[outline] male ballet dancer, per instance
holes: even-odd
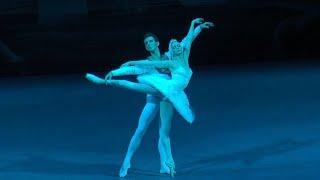
[[[169,135],[173,113],[173,108],[170,102],[165,100],[160,97],[149,94],[147,94],[146,99],[146,103],[141,114],[140,115],[137,129],[136,130],[130,141],[126,155],[119,172],[119,176],[123,177],[127,175],[127,171],[130,167],[130,163],[133,155],[138,148],[141,142],[142,138],[150,124],[159,110],[160,107],[160,120],[159,135],[158,148],[160,156],[160,173],[166,173],[170,174],[175,173],[169,168],[174,166],[174,162],[172,157],[170,141]],[[155,61],[159,61],[168,59],[166,55],[162,55],[160,54],[158,37],[152,33],[148,33],[144,35],[144,41],[145,49],[151,54],[146,60]],[[141,76],[160,76],[164,78],[170,78],[167,73],[165,69],[149,69],[144,72],[141,72]],[[87,74],[86,77],[88,80],[97,84],[105,84],[106,81],[91,74]],[[126,71],[126,68],[121,68],[112,75],[129,75],[133,72]],[[108,74],[105,79],[110,78],[110,74]],[[170,164],[170,167],[167,165]]]

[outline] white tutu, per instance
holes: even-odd
[[[136,78],[140,81],[139,82],[147,84],[153,87],[159,91],[162,95],[170,101],[177,111],[187,122],[191,123],[194,121],[195,117],[186,94],[185,94],[184,90],[187,86],[191,77],[192,73],[191,69],[187,72],[185,72],[184,68],[180,68],[174,72],[171,72],[172,76],[170,80],[170,78],[164,78],[164,77],[160,75],[151,74],[141,75]]]

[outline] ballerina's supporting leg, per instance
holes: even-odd
[[[169,174],[174,173],[174,169],[175,168],[171,169],[167,166],[167,163],[173,164],[173,168],[174,166],[174,162],[171,151],[170,138],[169,138],[171,126],[172,119],[174,110],[172,105],[170,102],[166,101],[162,101],[160,104],[160,115],[161,123],[159,131],[159,142],[158,146],[163,148],[165,156],[164,158],[161,158],[161,166],[160,173],[167,173]]]

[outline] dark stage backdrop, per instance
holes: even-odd
[[[107,71],[130,59],[140,59],[147,56],[142,41],[142,37],[145,32],[153,32],[159,36],[162,50],[166,50],[169,39],[174,37],[180,39],[186,35],[190,21],[196,17],[202,17],[214,22],[217,26],[212,30],[203,32],[193,45],[191,56],[191,63],[193,67],[204,67],[222,64],[227,65],[233,65],[259,63],[303,63],[312,64],[317,63],[320,56],[319,44],[320,36],[320,4],[314,1],[290,0],[254,0],[219,0],[215,1],[205,0],[159,0],[155,1],[121,0],[110,1],[104,0],[75,0],[63,1],[41,0],[1,0],[0,5],[0,70],[1,76],[65,73],[92,71]]]

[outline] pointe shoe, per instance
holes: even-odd
[[[119,173],[119,177],[125,177],[127,174],[128,169],[130,168],[130,164],[126,166],[123,164],[120,169]]]
[[[87,73],[85,77],[87,77],[85,78],[91,82],[95,83],[96,84],[104,84],[105,82],[106,81],[92,74]]]
[[[170,162],[166,162],[166,164],[170,170],[170,176],[173,177],[174,177],[174,174],[176,174],[175,167],[174,163]]]
[[[170,168],[166,165],[161,165],[160,172],[160,174],[169,174],[170,176]]]

